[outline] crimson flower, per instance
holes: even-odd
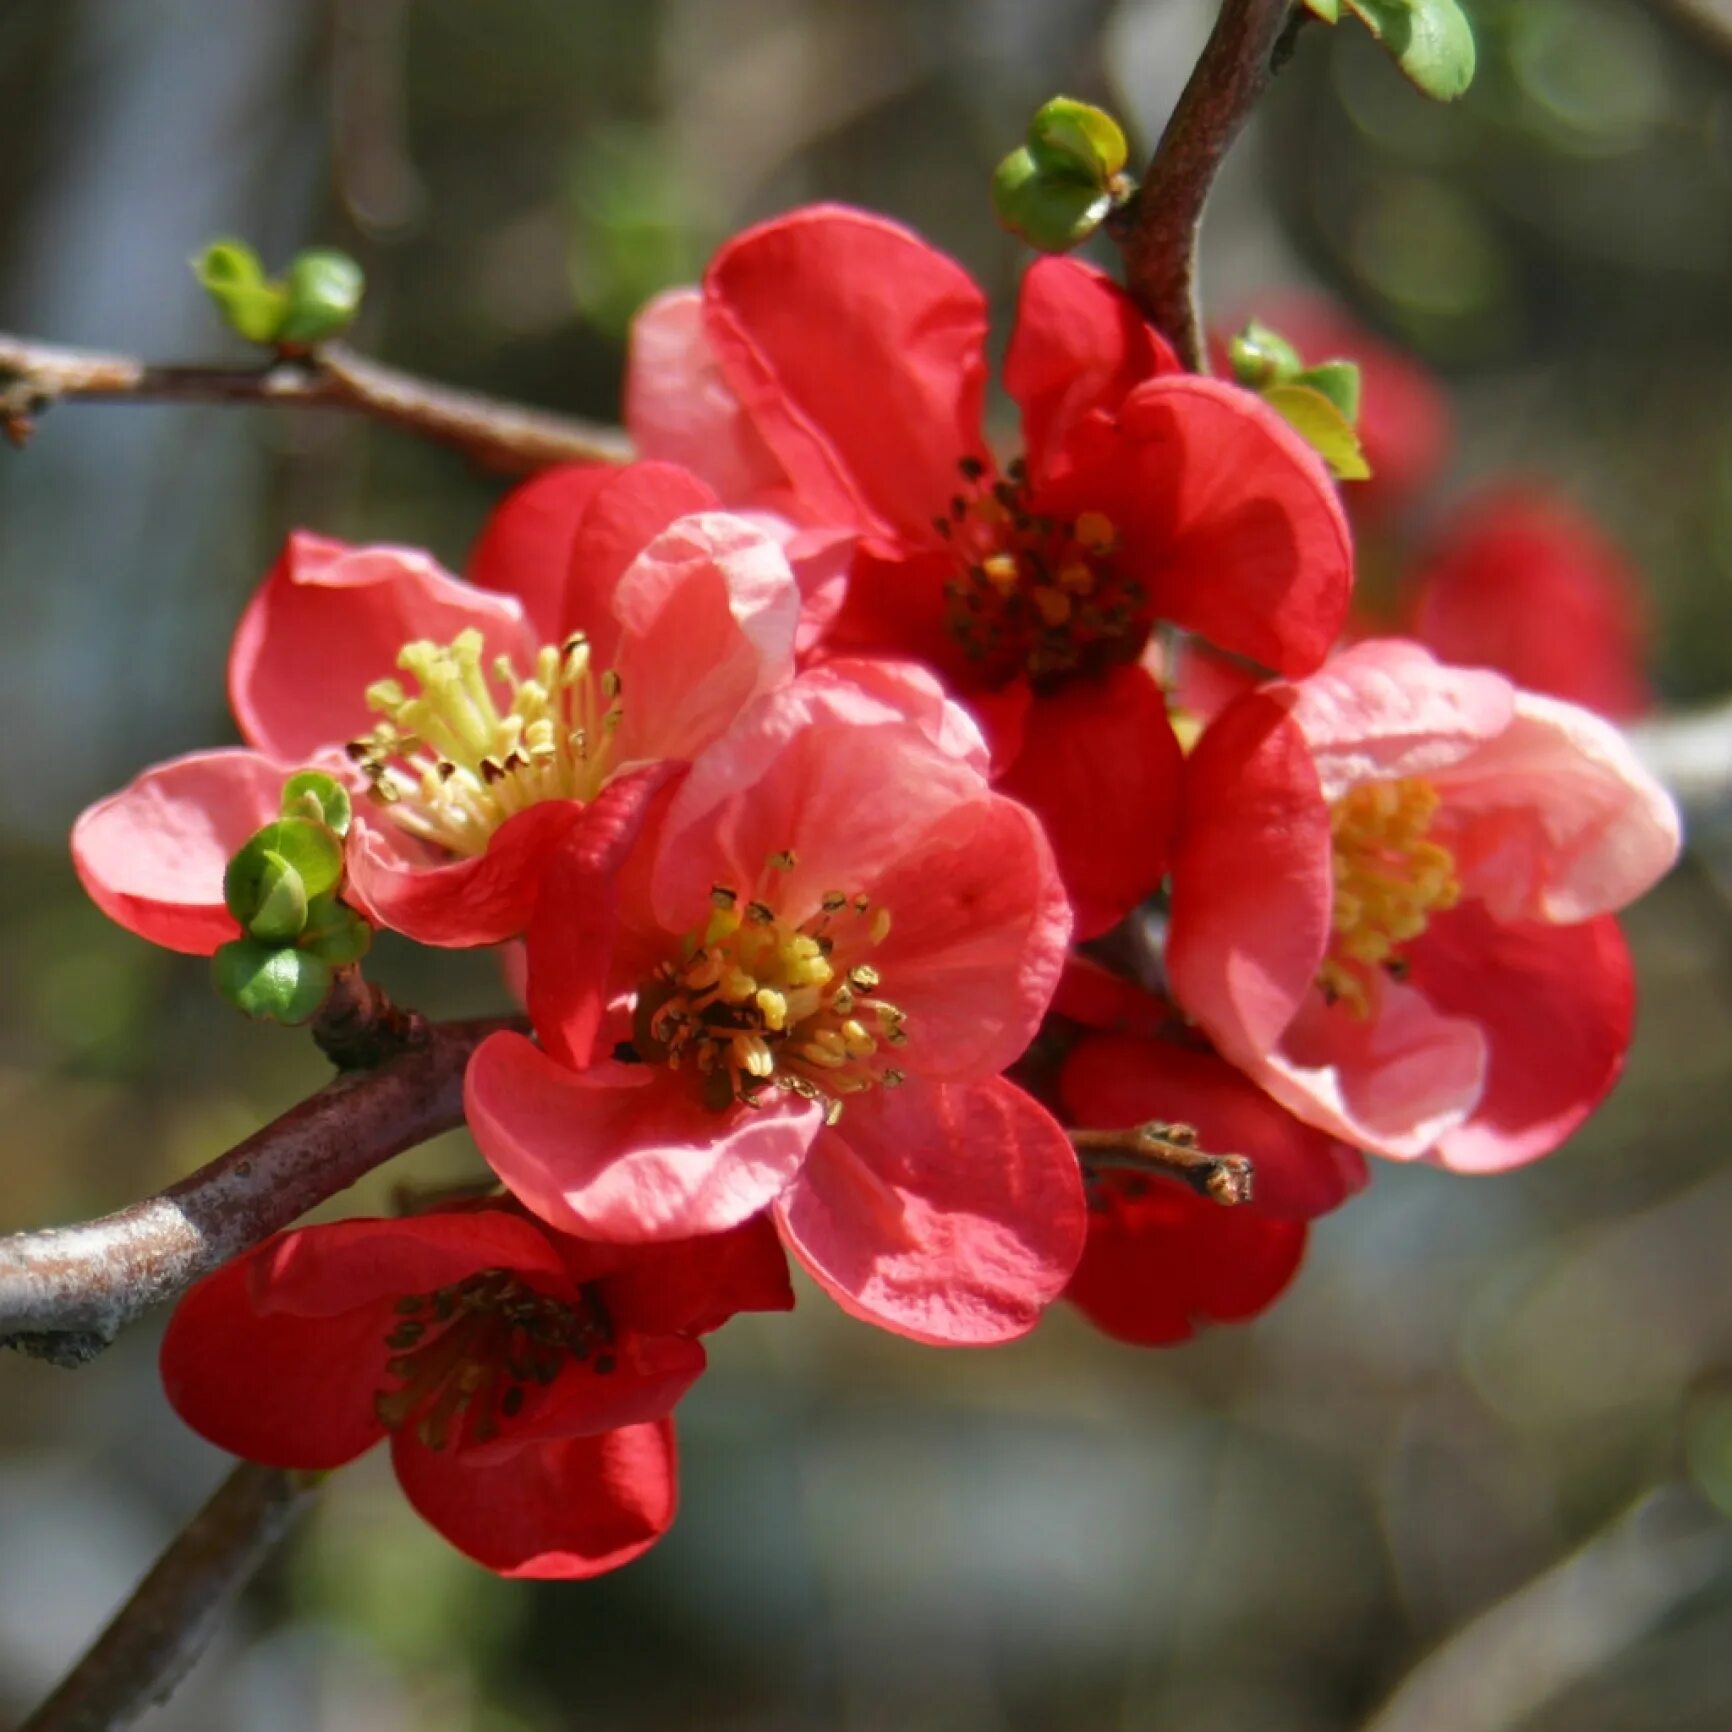
[[[1025,455],[1000,469],[982,440],[987,312],[981,291],[958,265],[901,227],[856,210],[824,206],[797,211],[742,234],[717,253],[700,290],[677,291],[647,308],[636,325],[627,418],[643,451],[689,464],[729,501],[778,509],[799,524],[845,530],[855,544],[845,587],[821,598],[827,618],[820,654],[894,654],[930,665],[984,725],[1002,788],[1031,805],[1045,821],[1084,935],[1105,929],[1154,887],[1166,868],[1180,758],[1159,684],[1142,662],[1156,622],[1167,619],[1270,668],[1297,675],[1317,667],[1340,631],[1351,583],[1351,544],[1334,489],[1316,454],[1254,395],[1221,381],[1182,374],[1167,347],[1105,276],[1072,261],[1043,260],[1026,273],[1004,377],[1022,412]]]
[[[1366,1162],[1356,1151],[1293,1118],[1227,1062],[1203,1050],[1141,1035],[1090,1034],[1070,1050],[1058,1077],[1059,1096],[1068,1121],[1084,1127],[1108,1129],[1154,1120],[1178,1121],[1194,1127],[1206,1149],[1248,1156],[1254,1164],[1253,1200],[1229,1208],[1201,1197],[1170,1177],[1105,1171],[1090,1179],[1087,1247],[1065,1295],[1104,1333],[1138,1345],[1163,1345],[1188,1339],[1200,1324],[1244,1322],[1268,1307],[1291,1282],[1302,1260],[1310,1220],[1340,1205],[1367,1183]]]
[[[1648,889],[1673,863],[1680,845],[1677,812],[1613,726],[1585,710],[1517,689],[1495,672],[1448,667],[1411,642],[1375,639],[1348,649],[1308,680],[1272,683],[1234,701],[1207,729],[1188,762],[1184,809],[1174,868],[1168,962],[1176,998],[1222,1053],[1301,1119],[1358,1146],[1401,1159],[1428,1154],[1461,1171],[1501,1170],[1550,1152],[1585,1118],[1616,1080],[1629,1039],[1634,997],[1628,955],[1612,913]]]
[[[1069,910],[1038,821],[987,785],[981,738],[920,670],[833,664],[764,699],[686,773],[654,794],[642,779],[606,791],[580,839],[559,853],[527,936],[529,1006],[540,1044],[506,1032],[484,1042],[467,1070],[466,1109],[473,1135],[513,1193],[562,1232],[640,1242],[724,1229],[769,1206],[786,1245],[846,1310],[918,1340],[983,1343],[1024,1333],[1072,1273],[1083,1239],[1083,1197],[1074,1153],[1056,1121],[998,1073],[1027,1046],[1051,997],[1069,939]]]
[[[446,1540],[489,1569],[511,1577],[590,1577],[630,1561],[667,1531],[676,1506],[674,1430],[667,1415],[706,1364],[697,1338],[739,1311],[791,1307],[786,1265],[767,1222],[687,1243],[625,1248],[567,1240],[505,1204],[443,1210],[398,1220],[359,1219],[283,1233],[204,1278],[181,1299],[164,1338],[160,1366],[169,1400],[183,1419],[210,1442],[255,1462],[306,1470],[335,1469],[389,1437],[394,1471],[410,1503]]]
[[[1653,699],[1643,669],[1647,635],[1639,576],[1599,524],[1558,494],[1534,485],[1505,484],[1462,502],[1452,510],[1445,529],[1419,559],[1411,614],[1413,635],[1445,660],[1494,668],[1525,688],[1576,703],[1615,719],[1630,719],[1650,709]]]
[[[510,497],[481,540],[475,563],[483,588],[454,579],[425,554],[393,547],[354,548],[303,532],[293,536],[238,626],[228,666],[232,709],[249,748],[196,753],[156,767],[80,816],[71,838],[75,863],[88,892],[116,921],[167,947],[206,955],[239,933],[220,896],[224,863],[237,846],[277,813],[284,773],[310,763],[348,776],[375,796],[357,804],[345,895],[374,920],[426,943],[473,946],[517,936],[528,923],[544,860],[605,785],[644,766],[696,756],[752,698],[790,676],[799,596],[784,556],[765,532],[715,510],[709,489],[671,465],[646,463],[620,469],[568,470]]]

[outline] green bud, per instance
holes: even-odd
[[[253,903],[253,912],[243,920],[247,931],[253,937],[269,943],[290,943],[299,936],[305,925],[308,903],[305,887],[299,873],[282,856],[271,850],[263,849],[249,863],[248,871],[256,874],[247,888]]]
[[[351,324],[359,312],[366,282],[360,265],[346,254],[330,249],[313,249],[297,254],[286,275],[287,310],[274,335],[277,343],[301,348],[339,334]]]
[[[212,243],[189,263],[197,279],[210,295],[226,323],[242,337],[253,343],[273,342],[289,308],[289,294],[283,285],[268,280],[254,250],[239,241],[222,240]]]
[[[1265,387],[1261,395],[1319,454],[1339,480],[1365,480],[1372,475],[1353,425],[1330,398],[1308,384],[1286,381]]]
[[[374,930],[361,915],[341,902],[335,892],[317,898],[310,904],[304,928],[299,938],[299,947],[333,967],[345,966],[360,961],[370,950]]]
[[[1317,364],[1295,374],[1290,382],[1312,388],[1331,401],[1348,422],[1358,424],[1361,396],[1361,374],[1358,365],[1350,361],[1337,359]]]
[[[1459,0],[1342,0],[1342,4],[1362,21],[1416,87],[1436,100],[1453,100],[1467,90],[1475,73],[1476,51],[1472,28]]]
[[[212,958],[212,981],[219,995],[251,1018],[293,1025],[304,1023],[317,1013],[331,987],[332,969],[321,959],[297,948],[269,945],[248,937],[222,945]]]
[[[346,836],[352,819],[352,803],[347,789],[332,777],[322,771],[306,770],[289,777],[284,784],[281,803],[282,814],[286,817],[303,817],[322,824],[340,837]]]
[[[1296,349],[1270,327],[1254,320],[1229,342],[1229,360],[1236,382],[1251,389],[1260,390],[1272,384],[1292,379],[1301,371],[1303,363]]]
[[[1044,170],[1071,174],[1101,190],[1124,169],[1129,151],[1125,136],[1115,119],[1103,110],[1085,102],[1062,96],[1049,100],[1035,114],[1029,128],[1026,147],[1037,166]]]
[[[1338,23],[1340,0],[1302,0],[1308,10],[1324,21],[1332,25]]]
[[[1027,148],[1020,148],[1004,158],[994,173],[992,188],[994,211],[1002,225],[1040,251],[1051,253],[1067,252],[1088,238],[1112,208],[1112,195],[1088,182],[1040,168]]]
[[[341,840],[325,825],[305,817],[287,817],[262,827],[230,860],[224,876],[224,901],[236,919],[247,929],[262,912],[266,899],[276,893],[285,867],[296,875],[305,901],[334,889],[343,877],[343,848]]]

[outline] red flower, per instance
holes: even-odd
[[[1611,724],[1571,705],[1514,689],[1497,673],[1443,666],[1416,644],[1384,639],[1354,646],[1304,682],[1271,684],[1237,700],[1209,726],[1187,764],[1185,810],[1174,869],[1168,962],[1175,996],[1220,1050],[1298,1117],[1356,1145],[1402,1159],[1429,1153],[1463,1171],[1505,1168],[1548,1153],[1582,1121],[1615,1082],[1628,1041],[1633,999],[1628,958],[1612,913],[1645,891],[1672,865],[1680,842],[1676,810]]]
[[[1618,720],[1638,716],[1651,707],[1652,697],[1643,669],[1647,635],[1639,576],[1597,523],[1561,497],[1538,487],[1507,485],[1482,493],[1453,509],[1446,528],[1420,560],[1411,612],[1414,635],[1449,662],[1493,667],[1527,689],[1564,699]]]
[[[506,1204],[387,1220],[357,1219],[281,1234],[200,1281],[180,1302],[162,1344],[162,1374],[169,1399],[186,1423],[215,1444],[256,1462],[315,1471],[341,1466],[389,1435],[394,1471],[412,1506],[454,1546],[501,1575],[568,1578],[594,1575],[632,1560],[667,1530],[677,1499],[672,1408],[706,1364],[696,1339],[738,1311],[791,1307],[785,1262],[766,1222],[689,1243],[625,1249],[563,1239]]]
[[[761,703],[679,782],[652,798],[642,782],[607,791],[581,846],[562,851],[528,936],[528,1002],[540,1043],[501,1033],[481,1046],[468,1069],[465,1109],[478,1144],[515,1195],[559,1229],[612,1240],[649,1240],[715,1231],[771,1205],[787,1246],[846,1310],[920,1340],[983,1343],[1022,1334],[1069,1278],[1084,1236],[1080,1178],[1068,1139],[1044,1110],[999,1075],[1032,1038],[1054,990],[1069,934],[1069,911],[1038,822],[985,783],[980,737],[920,672],[835,665],[811,673]]]
[[[402,548],[357,548],[297,533],[244,613],[228,668],[232,709],[252,751],[203,752],[159,766],[82,815],[73,832],[73,859],[90,894],[112,917],[155,942],[206,954],[238,933],[220,897],[223,862],[276,809],[283,774],[310,762],[370,785],[376,798],[357,803],[346,895],[374,920],[428,944],[478,945],[518,936],[528,923],[544,862],[603,786],[641,766],[695,757],[752,698],[790,676],[799,597],[784,555],[763,530],[714,510],[708,488],[672,465],[645,463],[618,469],[556,471],[509,497],[476,550],[478,587],[450,576],[426,555]]]
[[[1192,1125],[1206,1149],[1248,1156],[1254,1164],[1253,1201],[1226,1208],[1163,1176],[1104,1173],[1090,1180],[1088,1242],[1066,1296],[1107,1335],[1145,1346],[1186,1340],[1200,1324],[1242,1322],[1264,1310],[1287,1287],[1302,1261],[1309,1220],[1340,1205],[1367,1183],[1365,1161],[1357,1152],[1292,1118],[1225,1061],[1203,1051],[1141,1036],[1096,1034],[1084,1038],[1067,1057],[1058,1081],[1061,1101],[1069,1121],[1088,1128],[1116,1128],[1158,1119]]]
[[[1170,351],[1106,277],[1073,261],[1043,260],[1027,272],[1004,378],[1023,415],[1025,458],[999,471],[981,440],[986,312],[982,293],[958,266],[902,228],[855,210],[817,206],[750,230],[720,250],[701,289],[665,297],[641,316],[635,335],[628,418],[644,450],[689,461],[734,503],[750,498],[808,525],[842,526],[858,539],[846,592],[823,640],[826,653],[909,655],[935,668],[983,722],[1004,788],[1033,806],[1045,821],[1084,935],[1106,928],[1153,888],[1166,868],[1179,760],[1160,687],[1141,662],[1157,620],[1169,620],[1283,673],[1307,673],[1320,662],[1342,626],[1351,580],[1351,546],[1332,483],[1311,449],[1252,393],[1180,372]]]

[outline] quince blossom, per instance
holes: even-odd
[[[1414,643],[1376,639],[1348,649],[1308,680],[1270,683],[1234,701],[1210,724],[1188,762],[1184,808],[1174,867],[1168,966],[1176,999],[1225,1055],[1299,1118],[1354,1145],[1400,1159],[1430,1154],[1459,1171],[1497,1171],[1553,1150],[1601,1100],[1620,1072],[1634,1009],[1629,959],[1613,913],[1647,890],[1677,858],[1678,814],[1614,727],[1585,710],[1518,689],[1493,672],[1445,666]]]
[[[690,464],[731,503],[778,511],[800,526],[846,532],[854,546],[845,584],[808,599],[808,616],[826,615],[817,654],[909,656],[935,669],[986,729],[1000,786],[1033,807],[1046,824],[1084,936],[1104,930],[1155,887],[1166,868],[1180,759],[1159,683],[1142,661],[1157,622],[1166,619],[1284,674],[1311,672],[1340,632],[1352,579],[1351,543],[1332,483],[1316,454],[1251,392],[1186,373],[1126,296],[1103,275],[1069,260],[1041,260],[1026,273],[1004,381],[1022,410],[1025,456],[1000,468],[983,442],[986,300],[962,268],[903,228],[863,212],[824,205],[794,212],[743,234],[720,249],[699,290],[676,291],[648,307],[635,327],[627,422],[644,452]]]
[[[698,1339],[739,1311],[790,1308],[786,1263],[764,1221],[690,1243],[621,1249],[555,1235],[507,1203],[443,1210],[397,1220],[357,1219],[280,1234],[203,1279],[182,1298],[162,1342],[162,1375],[171,1404],[192,1429],[231,1452],[265,1464],[305,1470],[334,1469],[389,1437],[393,1469],[411,1505],[454,1546],[502,1576],[585,1578],[630,1562],[667,1531],[677,1502],[672,1408],[706,1364]]]

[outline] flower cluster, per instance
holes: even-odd
[[[502,501],[460,580],[419,552],[294,536],[242,617],[229,661],[229,697],[244,744],[159,765],[79,819],[72,853],[91,896],[136,933],[206,955],[239,937],[224,868],[309,769],[349,788],[340,896],[364,920],[429,946],[502,946],[526,1016],[473,1054],[465,1115],[498,1188],[487,1201],[282,1234],[192,1289],[163,1347],[168,1395],[192,1426],[244,1456],[313,1470],[339,1465],[387,1436],[405,1495],[456,1546],[507,1574],[584,1575],[627,1561],[664,1531],[674,1511],[672,1409],[705,1363],[697,1338],[738,1312],[790,1305],[789,1258],[848,1313],[921,1343],[980,1346],[1015,1339],[1061,1295],[1112,1336],[1152,1344],[1256,1313],[1293,1277],[1311,1221],[1365,1184],[1363,1150],[1479,1171],[1553,1149],[1611,1086],[1630,1031],[1630,971],[1612,913],[1663,874],[1678,847],[1674,813],[1605,720],[1396,640],[1341,651],[1353,584],[1349,524],[1324,462],[1254,391],[1185,372],[1120,289],[1085,265],[1044,259],[1026,274],[1003,377],[1022,418],[1020,451],[987,445],[984,297],[956,264],[888,221],[824,206],[774,220],[725,246],[700,286],[662,296],[637,321],[626,402],[637,462],[547,471]],[[1255,1196],[1228,1209],[1154,1160],[1079,1161],[1078,1132],[1176,1125],[1172,1148],[1248,1158]],[[1163,999],[1072,949],[1152,910],[1166,936]],[[1181,637],[1232,659],[1234,697],[1198,715],[1171,687]]]

